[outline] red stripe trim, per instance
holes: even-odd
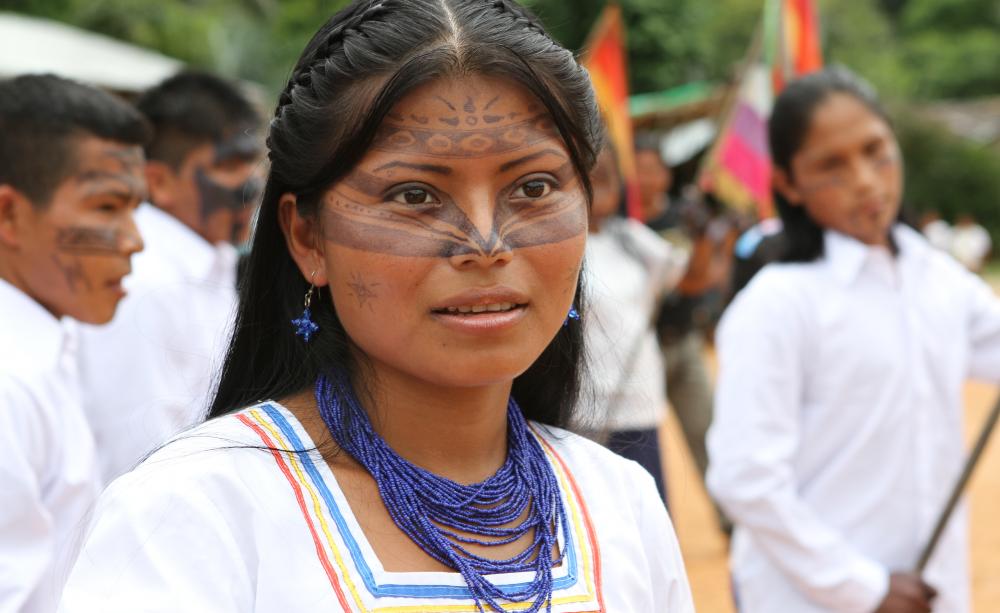
[[[566,475],[574,494],[580,505],[583,515],[586,528],[593,552],[594,563],[595,585],[600,612],[606,611],[603,599],[601,566],[600,549],[585,501],[572,474],[560,456],[548,442],[543,437],[535,435],[552,454]]]
[[[294,494],[312,537],[320,562],[324,569],[337,596],[339,602],[345,611],[350,611],[351,608],[344,594],[324,548],[309,514],[301,488],[297,481],[292,474],[280,453],[275,449],[275,445],[264,430],[250,420],[245,414],[235,415],[240,421],[250,428],[260,437],[264,444],[268,447],[278,466],[292,487]]]

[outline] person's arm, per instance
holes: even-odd
[[[80,555],[64,590],[59,613],[173,613],[179,611],[190,613],[242,613],[253,610],[254,586],[246,565],[253,563],[252,539],[234,534],[234,525],[240,524],[241,514],[227,511],[237,507],[237,501],[225,502],[234,495],[223,483],[217,485],[226,498],[217,492],[215,497],[196,478],[177,479],[168,470],[173,462],[186,462],[187,458],[164,460],[162,471],[139,470],[121,477],[108,488],[100,500]]]
[[[709,489],[735,524],[748,531],[753,541],[801,592],[818,605],[839,612],[871,613],[879,604],[889,589],[889,573],[880,564],[861,554],[799,497],[794,462],[800,443],[799,423],[804,384],[804,365],[813,358],[805,348],[810,331],[805,319],[797,311],[794,291],[760,277],[738,297],[725,316],[717,337],[720,373],[717,385],[714,420],[708,438],[710,461],[707,479]]]
[[[30,392],[12,379],[0,378],[0,600],[0,613],[18,613],[25,610],[34,593],[45,588],[43,584],[54,561],[55,548],[52,516],[43,503],[42,491],[41,460],[47,449],[46,440],[37,420],[32,419],[38,409]]]

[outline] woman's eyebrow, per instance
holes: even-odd
[[[499,171],[504,172],[517,166],[528,162],[548,154],[553,154],[565,159],[565,156],[559,151],[552,148],[548,148],[537,152],[520,157],[510,161],[506,162],[499,167]]]
[[[452,174],[453,170],[450,166],[431,164],[418,164],[399,161],[394,161],[374,169],[376,172],[396,168],[404,168],[446,175]]]

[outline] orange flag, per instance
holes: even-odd
[[[598,103],[607,126],[609,137],[617,152],[620,170],[626,189],[626,204],[629,217],[640,218],[640,203],[634,152],[633,133],[628,103],[628,74],[626,56],[625,33],[620,6],[612,3],[605,8],[591,32],[585,45],[582,63],[589,72]]]

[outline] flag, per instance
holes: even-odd
[[[598,103],[606,124],[608,136],[617,153],[620,173],[626,188],[626,205],[629,217],[640,218],[640,204],[631,119],[629,112],[628,74],[626,56],[625,33],[620,7],[612,3],[606,7],[593,28],[584,49],[582,63],[589,73]]]
[[[703,164],[698,183],[704,191],[713,193],[718,199],[739,211],[755,210],[759,219],[773,216],[771,192],[771,162],[767,142],[767,123],[774,97],[789,80],[822,67],[818,22],[814,0],[767,0],[761,25],[748,52],[743,73],[736,87],[736,92],[722,122],[719,136]]]

